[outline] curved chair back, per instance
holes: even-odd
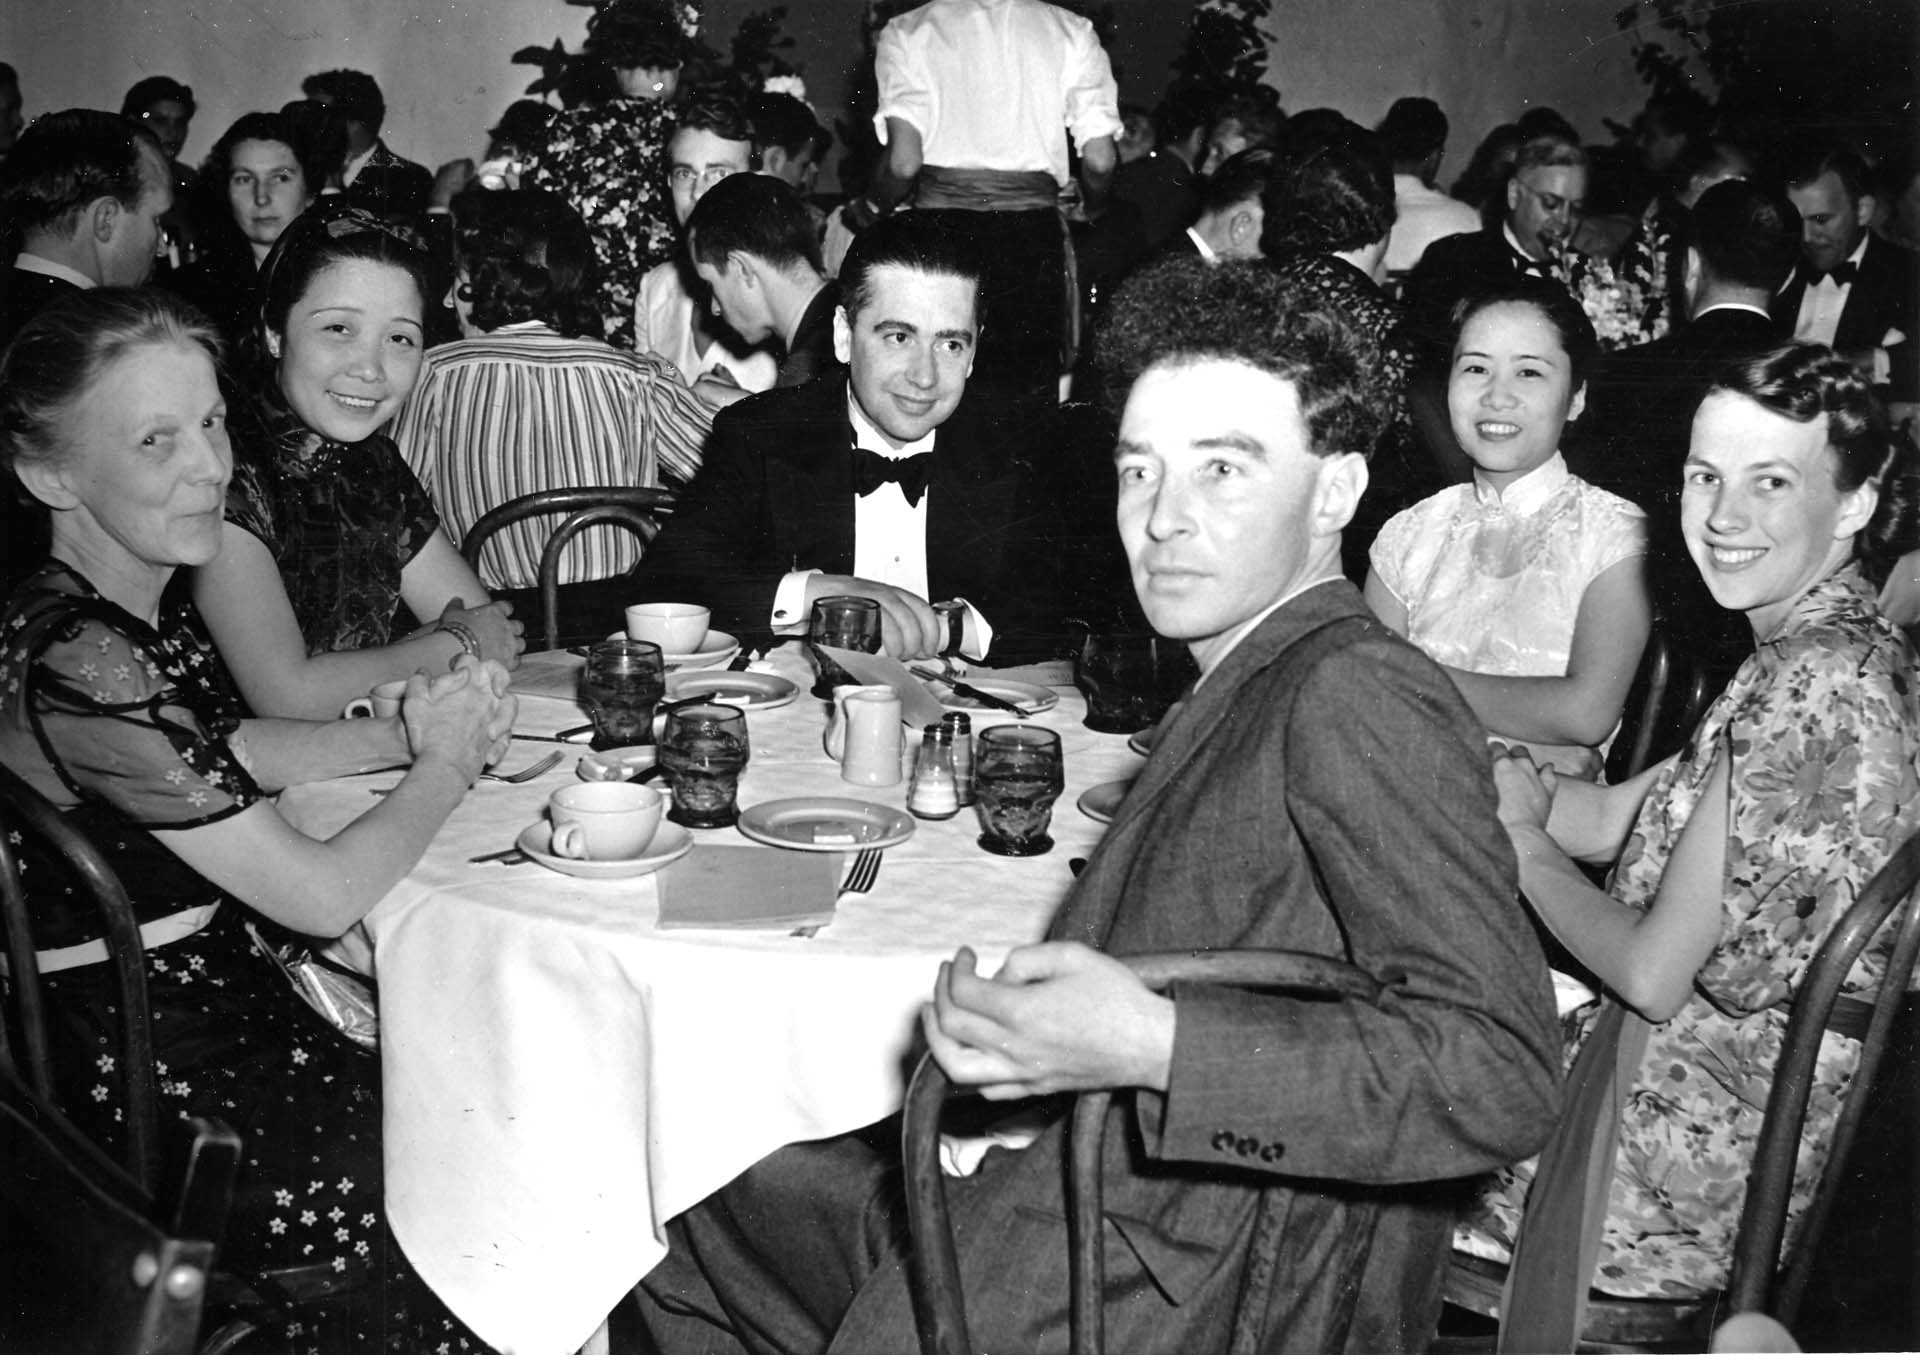
[[[1638,670],[1627,695],[1626,713],[1607,758],[1607,781],[1613,785],[1632,778],[1683,746],[1713,696],[1705,668],[1678,646],[1658,622],[1649,635]]]
[[[909,1269],[922,1355],[973,1355],[939,1157],[940,1117],[953,1085],[930,1053],[923,1057],[908,1090],[902,1132],[911,1246]],[[1205,983],[1274,990],[1328,998],[1373,999],[1382,985],[1356,967],[1322,955],[1272,950],[1244,950],[1161,954],[1121,957],[1151,991],[1162,991],[1175,983]],[[1075,1355],[1102,1355],[1105,1332],[1100,1297],[1104,1290],[1102,1182],[1100,1168],[1110,1091],[1081,1093],[1072,1112],[1069,1176],[1071,1267],[1071,1348]]]
[[[20,1031],[18,1038],[27,1080],[42,1099],[57,1104],[50,1065],[38,966],[29,926],[15,835],[38,842],[49,860],[59,860],[77,893],[91,899],[100,918],[119,997],[122,1045],[119,1061],[127,1119],[126,1167],[140,1187],[152,1189],[158,1158],[157,1095],[151,1022],[143,961],[144,946],[132,905],[117,875],[98,848],[53,805],[7,767],[0,767],[0,909],[4,914],[8,978]]]
[[[545,490],[522,496],[489,511],[475,523],[462,544],[462,554],[478,574],[480,554],[488,539],[501,529],[534,517],[567,514],[551,533],[542,552],[538,580],[542,610],[544,649],[559,648],[559,564],[568,544],[585,528],[600,524],[621,525],[635,534],[644,548],[658,532],[661,516],[670,513],[676,497],[671,491],[654,488],[599,486]]]

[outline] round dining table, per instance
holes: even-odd
[[[842,894],[820,930],[661,928],[658,901],[678,870],[716,845],[749,845],[737,828],[695,831],[693,853],[658,874],[625,879],[577,879],[532,862],[472,862],[511,847],[558,787],[572,782],[584,748],[539,740],[584,720],[570,692],[577,656],[529,655],[515,681],[521,697],[508,773],[562,746],[561,762],[527,783],[478,782],[410,874],[366,916],[359,939],[379,987],[387,1211],[395,1234],[423,1279],[477,1335],[508,1355],[555,1355],[580,1349],[624,1295],[665,1255],[665,1224],[779,1147],[874,1124],[900,1107],[937,966],[964,944],[991,970],[1011,948],[1039,939],[1104,827],[1075,806],[1085,791],[1135,775],[1144,762],[1123,737],[1086,730],[1083,699],[1070,687],[1056,688],[1058,704],[1028,719],[1061,734],[1067,785],[1054,810],[1051,853],[1019,859],[984,852],[973,809],[943,821],[917,821],[911,838],[889,849],[870,892]],[[808,693],[812,676],[796,645],[783,646],[753,666],[798,684],[796,700],[747,713],[752,757],[739,785],[741,807],[800,796],[842,796],[901,809],[907,788],[849,786],[821,747],[828,706]],[[299,786],[282,793],[282,812],[312,834],[335,833],[398,779],[398,771]],[[974,732],[1015,717],[974,711]]]

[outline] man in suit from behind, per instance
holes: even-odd
[[[341,69],[311,74],[301,85],[306,98],[336,108],[345,120],[349,149],[344,170],[344,193],[374,213],[398,221],[409,221],[426,212],[434,175],[424,166],[407,160],[394,153],[380,137],[386,112],[383,94],[373,77],[357,70]]]
[[[1161,257],[1197,256],[1209,263],[1259,258],[1264,218],[1264,196],[1273,172],[1274,151],[1258,146],[1230,156],[1199,186],[1200,210],[1194,223],[1170,241]]]
[[[160,219],[174,204],[172,176],[159,142],[150,131],[128,119],[100,110],[76,109],[41,116],[18,138],[0,170],[0,221],[9,221],[19,234],[20,250],[0,276],[0,351],[35,313],[65,296],[100,286],[134,286],[149,280],[162,239]],[[0,594],[44,556],[47,541],[45,507],[30,503],[8,476],[0,500]]]
[[[1125,404],[1115,456],[1118,525],[1141,604],[1158,632],[1187,643],[1204,676],[1158,735],[1149,761],[1041,943],[1016,949],[990,978],[965,948],[941,967],[922,1025],[932,1052],[955,1081],[1028,1109],[1027,1147],[989,1149],[975,1174],[947,1182],[975,1350],[1062,1350],[1068,1293],[1061,1092],[1116,1090],[1105,1137],[1106,1332],[1116,1355],[1228,1350],[1237,1323],[1274,1351],[1420,1351],[1433,1330],[1463,1180],[1534,1151],[1554,1120],[1558,1058],[1547,967],[1515,895],[1513,854],[1499,825],[1483,731],[1438,667],[1378,623],[1340,572],[1340,534],[1362,491],[1382,415],[1374,344],[1336,305],[1258,265],[1173,261],[1122,286],[1102,350]],[[643,1314],[661,1350],[896,1355],[915,1346],[882,1131],[785,1148],[668,1226],[669,1256],[641,1284]],[[1117,956],[1228,947],[1294,948],[1341,959],[1383,980],[1378,996],[1324,1001],[1198,985],[1154,995]]]
[[[1915,254],[1871,233],[1868,228],[1878,207],[1867,165],[1857,153],[1846,147],[1816,146],[1804,150],[1790,163],[1786,174],[1787,194],[1802,216],[1804,236],[1801,265],[1775,298],[1772,310],[1782,338],[1826,344],[1856,360],[1889,400],[1912,401],[1920,389],[1920,272]]]
[[[950,622],[929,600],[963,600],[960,653],[1015,663],[1056,648],[1063,614],[1050,536],[1061,528],[1057,492],[1043,472],[1050,410],[968,393],[979,335],[981,266],[964,236],[935,214],[915,211],[888,218],[861,233],[843,265],[833,327],[834,352],[848,370],[740,401],[718,415],[701,470],[642,562],[642,586],[649,598],[705,602],[716,626],[746,636],[804,633],[814,600],[849,593],[877,600],[882,609],[885,653],[908,660],[951,649]]]
[[[1689,323],[1658,340],[1614,353],[1590,385],[1585,417],[1569,426],[1567,456],[1576,475],[1638,503],[1649,516],[1648,580],[1661,624],[1722,683],[1753,648],[1749,625],[1713,601],[1680,535],[1679,498],[1695,410],[1724,367],[1778,346],[1776,327],[1767,307],[1800,254],[1801,216],[1781,190],[1738,178],[1714,185],[1699,197],[1690,214],[1683,272]]]
[[[779,387],[797,386],[836,369],[833,320],[839,304],[839,291],[822,267],[815,229],[804,198],[783,180],[768,174],[737,174],[717,183],[699,199],[685,223],[688,253],[719,317],[749,345],[776,344],[781,357],[775,384]]]

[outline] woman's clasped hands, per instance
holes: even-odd
[[[484,769],[506,755],[518,701],[509,691],[510,676],[500,663],[462,656],[448,673],[432,675],[417,672],[409,681],[400,716],[415,763],[437,758],[453,766],[471,783]]]
[[[1498,798],[1498,818],[1509,830],[1528,827],[1546,829],[1558,785],[1558,775],[1552,763],[1535,764],[1527,747],[1490,741],[1493,774]]]

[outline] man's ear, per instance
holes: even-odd
[[[125,209],[119,201],[109,194],[94,200],[84,210],[85,229],[93,242],[98,246],[104,246],[112,241],[120,223],[120,218]]]
[[[1517,208],[1520,192],[1520,185],[1517,175],[1508,179],[1506,186],[1506,203],[1508,214]]]
[[[1863,228],[1871,226],[1878,208],[1878,200],[1875,194],[1867,193],[1861,195],[1856,204],[1856,216],[1857,224]]]
[[[743,284],[758,288],[764,285],[761,261],[743,251],[735,250],[728,254],[723,265],[723,271],[733,270]]]
[[[761,151],[760,172],[776,177],[782,177],[782,171],[791,158],[783,146],[769,145]]]
[[[1345,452],[1324,457],[1317,483],[1318,492],[1313,517],[1313,530],[1319,536],[1338,534],[1351,522],[1369,482],[1369,471],[1366,458],[1359,453]]]
[[[834,334],[834,350],[837,361],[844,365],[851,365],[853,331],[851,319],[845,305],[835,307],[833,324]]]
[[[33,497],[57,511],[75,509],[80,501],[72,491],[58,462],[42,458],[16,460],[14,468],[15,474]]]

